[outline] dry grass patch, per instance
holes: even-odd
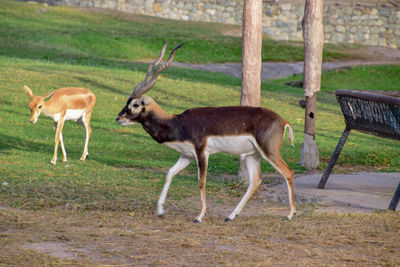
[[[3,251],[0,255],[0,264],[24,266],[53,265],[67,266],[94,265],[127,265],[206,266],[210,265],[259,266],[285,264],[304,266],[316,265],[321,266],[343,265],[356,266],[396,266],[400,265],[399,214],[392,212],[361,214],[322,213],[313,211],[304,212],[290,221],[283,221],[281,216],[268,215],[240,217],[230,223],[223,222],[223,217],[207,217],[205,222],[198,224],[192,223],[192,214],[187,215],[182,211],[172,211],[163,220],[147,210],[139,213],[97,211],[83,212],[56,210],[31,211],[14,209],[2,209],[0,213],[0,245]],[[51,246],[57,251],[49,253]]]

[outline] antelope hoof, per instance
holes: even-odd
[[[234,215],[230,214],[229,216],[225,218],[225,222],[229,222],[236,218],[238,215]]]
[[[290,221],[291,221],[291,220],[294,214],[295,216],[296,214],[296,212],[292,212],[284,219]]]
[[[158,214],[158,217],[161,219],[163,219],[165,214]]]
[[[200,222],[197,218],[193,220],[193,223],[201,223],[201,220]]]
[[[160,205],[157,209],[157,214],[159,217],[163,217],[165,213],[165,211],[162,205]]]
[[[86,161],[84,160],[86,159],[89,157],[89,153],[85,154],[87,155],[81,155],[83,156],[79,159],[82,161]]]
[[[292,217],[293,216],[287,216],[282,219],[285,221],[291,221]]]
[[[53,160],[49,163],[52,165],[56,165],[56,161],[53,161]]]

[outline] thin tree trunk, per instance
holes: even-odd
[[[241,99],[240,104],[247,106],[260,106],[261,73],[261,66],[262,62],[261,58],[262,40],[262,0],[244,0],[243,9],[242,43],[242,82]],[[244,158],[240,155],[239,166],[239,178],[242,183],[248,181],[248,176],[247,169],[243,163]]]
[[[301,148],[301,165],[309,169],[315,169],[319,164],[319,154],[318,147],[315,141],[315,128],[317,95],[316,94],[320,89],[321,79],[322,55],[324,39],[323,22],[323,0],[306,0],[303,22],[304,52],[304,83],[303,87],[305,92],[306,99],[305,116],[305,130],[304,141]]]
[[[242,38],[242,82],[241,105],[256,106],[260,105],[261,70],[262,28],[262,0],[244,0],[243,15]]]

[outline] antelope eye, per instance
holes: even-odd
[[[139,105],[135,103],[133,106],[134,108],[138,108],[139,106]]]
[[[42,107],[42,105],[39,105],[38,108],[41,109]]]

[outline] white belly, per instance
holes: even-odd
[[[244,136],[226,136],[222,137],[218,136],[209,137],[207,140],[206,152],[210,155],[216,153],[223,152],[228,153],[233,155],[246,154],[252,154],[256,150],[255,146],[256,142],[252,136],[248,136],[242,135]]]
[[[76,109],[68,109],[66,112],[65,120],[81,120],[84,115],[86,111],[85,109],[80,110]]]
[[[252,154],[257,150],[256,146],[256,142],[252,136],[223,136],[225,137],[218,136],[208,137],[205,153],[209,155],[217,153],[222,152],[234,155],[247,154]],[[196,158],[196,154],[195,149],[192,143],[188,142],[167,142],[163,144],[186,156],[192,158]]]
[[[186,157],[193,158],[197,158],[196,155],[194,146],[189,142],[165,142],[163,144],[173,149],[181,154],[185,155]]]
[[[73,120],[78,121],[78,120],[82,121],[83,118],[86,111],[85,109],[68,109],[66,112],[65,120]],[[56,113],[58,114],[50,115],[49,115],[53,120],[54,122],[58,122],[60,119],[60,113]]]

